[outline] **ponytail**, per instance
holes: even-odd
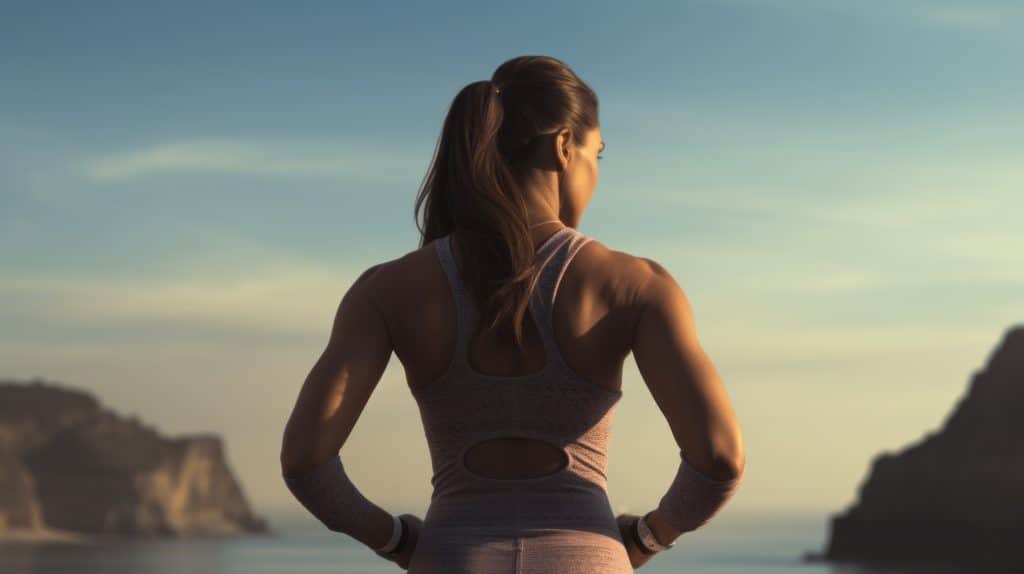
[[[493,74],[493,79],[469,83],[455,96],[447,113],[432,161],[416,199],[415,214],[424,213],[422,225],[416,221],[421,234],[421,247],[452,232],[456,240],[451,245],[460,252],[461,273],[468,292],[476,304],[485,331],[510,323],[515,347],[523,349],[523,321],[529,309],[530,289],[537,271],[522,178],[522,165],[538,136],[568,126],[580,142],[585,129],[597,126],[597,97],[566,65],[552,57],[524,56],[504,62]]]

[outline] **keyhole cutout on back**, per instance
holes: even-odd
[[[485,478],[512,480],[539,478],[557,473],[568,467],[569,459],[564,449],[543,440],[528,437],[510,436],[486,439],[471,446],[464,454],[463,463],[466,469],[473,473]]]

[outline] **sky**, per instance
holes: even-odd
[[[852,505],[876,455],[899,451],[940,427],[1007,330],[1024,319],[1024,107],[1018,57],[1024,50],[1024,7],[1012,2],[725,0],[674,2],[349,2],[3,3],[0,23],[0,378],[42,378],[89,390],[117,413],[135,414],[167,435],[214,432],[224,436],[228,460],[258,513],[302,512],[279,476],[280,436],[301,384],[326,343],[337,304],[359,272],[418,248],[412,207],[452,98],[467,83],[487,79],[502,61],[524,54],[552,55],[568,64],[598,93],[604,141],[599,184],[578,229],[617,250],[656,260],[669,270],[692,302],[700,341],[721,375],[742,427],[747,463],[743,486],[722,513],[801,512],[828,518]],[[430,460],[417,409],[395,356],[342,451],[349,475],[367,497],[391,512],[425,514],[430,496]],[[609,496],[616,511],[641,514],[657,505],[680,461],[670,430],[629,357],[609,451]]]

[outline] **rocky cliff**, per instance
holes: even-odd
[[[862,483],[856,503],[844,513],[833,515],[824,560],[880,565],[940,565],[971,573],[1024,571],[1024,469],[1024,325],[1010,328],[982,371],[974,372],[968,390],[939,430],[895,454],[883,453],[875,458],[866,481]]]
[[[167,438],[133,417],[124,418],[104,408],[90,393],[36,380],[26,384],[0,380],[0,538],[6,533],[55,530],[88,535],[139,536],[204,536],[270,532],[265,520],[251,512],[239,484],[226,464],[223,442],[217,435],[201,434]]]

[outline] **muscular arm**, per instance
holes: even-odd
[[[392,353],[392,347],[386,324],[373,297],[372,275],[380,267],[375,265],[362,274],[352,285],[340,303],[326,347],[306,378],[284,431],[280,455],[282,473],[288,487],[304,506],[331,530],[346,533],[375,549],[387,541],[393,527],[393,516],[362,496],[345,474],[339,453],[383,374]]]
[[[745,460],[741,430],[720,376],[698,341],[692,308],[684,292],[666,269],[652,260],[642,258],[644,279],[638,293],[639,316],[633,336],[633,353],[642,377],[667,421],[680,451],[680,471],[669,492],[649,518],[653,530],[660,540],[667,542],[710,517],[718,509],[707,505],[724,504],[743,471]],[[689,507],[688,516],[683,516],[683,497]]]

